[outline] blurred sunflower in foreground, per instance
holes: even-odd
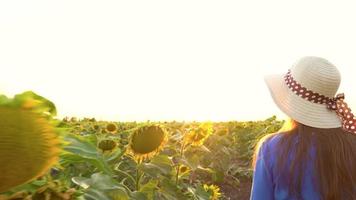
[[[199,125],[199,126],[190,130],[184,135],[183,142],[186,146],[186,144],[190,144],[193,146],[202,146],[205,141],[213,132],[213,128],[212,123],[208,122],[206,122]]]
[[[152,157],[156,154],[163,149],[164,146],[168,139],[167,132],[159,125],[146,125],[135,130],[131,135],[129,141],[128,154],[132,155],[138,162],[140,162],[145,159],[148,159]]]
[[[12,100],[4,95],[0,96],[0,170],[0,193],[9,190],[14,187],[28,182],[33,180],[47,172],[53,164],[57,162],[60,150],[59,146],[60,142],[57,136],[57,132],[55,127],[50,120],[56,114],[56,110],[54,104],[48,100],[32,92],[26,92],[15,96]]]
[[[214,185],[210,185],[204,184],[204,186],[203,186],[205,191],[209,193],[210,193],[211,197],[210,195],[210,200],[216,200],[220,199],[221,196],[220,189],[218,186]]]

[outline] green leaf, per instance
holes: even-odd
[[[161,182],[160,187],[161,185],[159,193],[166,199],[171,200],[184,200],[188,199],[180,190],[172,181],[166,178],[164,178]]]
[[[216,170],[218,171],[214,171],[212,174],[212,180],[217,183],[222,183],[224,180],[225,176],[224,172],[220,171]]]
[[[200,185],[198,185],[196,189],[192,189],[189,191],[193,191],[193,197],[194,195],[195,199],[200,200],[210,200],[210,198],[211,194],[209,192],[205,191],[205,189]]]
[[[27,191],[33,193],[37,191],[37,189],[47,184],[47,180],[45,179],[41,179],[39,180],[35,180],[29,183],[18,186],[14,188],[13,188],[9,191],[8,192],[13,194],[14,193],[22,191]]]
[[[108,155],[104,155],[106,161],[109,162],[114,161],[121,158],[124,154],[125,151],[122,150],[118,148],[113,151],[115,152],[113,152],[107,156]]]
[[[88,189],[89,188],[91,184],[91,180],[90,178],[80,177],[73,177],[72,180],[72,182],[85,189]]]
[[[67,135],[64,139],[68,142],[70,142],[70,144],[65,146],[64,149],[65,150],[72,153],[80,156],[84,158],[88,158],[93,159],[97,158],[98,154],[96,146],[89,142],[88,142],[82,137],[71,135]]]
[[[56,116],[57,114],[57,112],[55,104],[49,100],[31,91],[27,91],[20,94],[15,95],[13,101],[14,104],[18,106],[22,106],[25,103],[29,101],[31,101],[35,102],[34,106],[32,109],[38,111],[36,112],[44,113],[48,113],[52,116]]]
[[[158,188],[158,180],[150,180],[149,182],[144,185],[140,187],[140,192],[144,193],[145,194],[146,194],[148,200],[154,200],[154,196],[155,192]]]
[[[4,95],[0,95],[0,105],[5,105],[9,103],[10,102],[12,101],[8,98],[8,97]]]
[[[97,150],[96,146],[89,142],[84,139],[86,138],[83,137],[71,135],[66,135],[65,140],[70,143],[64,147],[64,150],[73,154],[80,157],[80,158],[73,156],[62,156],[62,159],[70,158],[79,161],[85,162],[89,162],[100,170],[108,174],[112,174],[112,170],[109,164],[108,164],[103,156],[97,152]]]
[[[132,192],[130,196],[130,199],[133,200],[148,200],[145,193],[140,192],[136,191],[137,192]]]
[[[118,189],[116,188],[121,187],[121,184],[112,178],[108,175],[100,173],[96,173],[91,176],[91,187],[94,187],[103,190]]]
[[[140,170],[144,171],[147,174],[152,177],[157,178],[162,175],[168,175],[171,173],[173,164],[171,160],[169,159],[167,155],[157,155],[152,159],[150,163],[143,163],[139,166]]]
[[[101,191],[97,189],[92,188],[87,191],[86,192],[84,195],[85,199],[90,200],[113,200],[103,191]]]
[[[35,180],[31,182],[32,185],[42,187],[40,186],[45,186],[43,185],[47,184],[47,180],[43,179],[39,179],[41,180]]]
[[[109,199],[122,200],[126,200],[130,199],[123,185],[115,180],[110,176],[102,173],[94,173],[90,178],[80,177],[76,177],[72,178],[73,183],[77,184],[85,189],[85,197],[91,199],[96,199],[94,198],[101,199]]]
[[[199,155],[195,154],[185,154],[183,159],[181,160],[183,164],[187,165],[188,166],[192,169],[194,170],[197,169],[200,164],[200,159],[201,159]]]
[[[109,190],[108,195],[112,198],[110,199],[117,200],[129,200],[129,197],[125,191],[121,189],[118,189],[110,191]]]

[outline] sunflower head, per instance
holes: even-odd
[[[100,149],[104,152],[108,151],[112,151],[117,145],[117,143],[113,140],[107,139],[103,139],[105,140],[101,140],[98,144],[98,148]]]
[[[199,146],[203,145],[203,144],[207,138],[211,135],[213,131],[212,124],[208,122],[207,123],[203,123],[198,126],[199,127],[192,128],[189,132],[185,134],[183,141],[186,144],[190,144],[193,146]]]
[[[210,200],[216,200],[220,199],[221,196],[220,189],[218,186],[214,185],[210,185],[204,184],[203,186],[205,191],[209,193],[210,193]]]
[[[111,133],[115,133],[117,130],[118,129],[116,124],[112,123],[110,123],[106,125],[106,128],[107,132]]]
[[[184,173],[188,171],[189,169],[187,166],[183,165],[181,166],[180,167],[179,172],[182,173]]]
[[[14,100],[10,100],[8,104],[0,104],[0,164],[0,193],[8,190],[14,187],[28,182],[46,173],[57,160],[60,151],[59,147],[60,141],[57,136],[57,133],[55,127],[51,123],[47,116],[42,113],[36,112],[37,108],[24,106]]]
[[[180,165],[179,168],[179,172],[180,176],[184,176],[190,173],[191,169],[187,166],[185,165]]]
[[[160,151],[164,146],[167,141],[168,138],[167,133],[164,128],[159,125],[147,125],[138,128],[131,134],[129,142],[128,153],[131,155],[139,162],[147,158],[150,158]]]
[[[91,127],[95,130],[99,130],[100,128],[101,127],[97,124],[95,124]]]

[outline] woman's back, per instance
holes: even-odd
[[[255,168],[251,199],[258,200],[280,199],[329,200],[356,200],[356,117],[352,112],[345,100],[345,94],[337,93],[341,80],[341,75],[337,67],[325,59],[318,57],[304,57],[299,60],[285,73],[266,76],[265,80],[275,104],[291,119],[292,125],[289,129],[262,139],[256,151],[255,162]]]
[[[297,123],[293,130],[271,135],[262,140],[256,153],[255,164],[255,169],[251,199],[262,199],[267,200],[271,199],[280,200],[289,199],[287,200],[300,199],[308,200],[329,199],[339,199],[352,200],[356,199],[356,163],[354,158],[356,157],[356,139],[355,135],[344,133],[342,129],[319,129],[306,126]]]

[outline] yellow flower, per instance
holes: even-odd
[[[179,168],[179,177],[188,176],[189,175],[191,170],[190,169],[189,167],[184,165],[180,165]]]
[[[196,128],[191,129],[184,137],[183,142],[186,144],[190,144],[193,146],[199,146],[203,145],[203,144],[207,138],[211,135],[213,131],[212,124],[208,122],[207,123],[203,123],[201,124]]]
[[[161,150],[162,150],[164,146],[168,139],[166,131],[160,126],[158,125],[146,125],[148,126],[144,126],[137,129],[132,133],[130,137],[130,141],[128,150],[128,154],[132,155],[135,159],[139,162],[145,159],[151,158]]]
[[[204,184],[203,186],[205,190],[206,191],[210,193],[210,200],[216,200],[220,199],[221,196],[220,189],[218,186],[214,185],[210,185]]]
[[[28,182],[42,175],[49,170],[52,165],[57,161],[59,152],[59,144],[60,142],[55,131],[55,128],[50,124],[48,120],[44,118],[40,115],[31,111],[18,108],[6,107],[0,107],[0,179],[0,193],[8,190],[14,187]]]
[[[183,174],[184,173],[188,172],[189,171],[189,167],[185,166],[186,165],[181,165],[179,171],[179,172]]]

